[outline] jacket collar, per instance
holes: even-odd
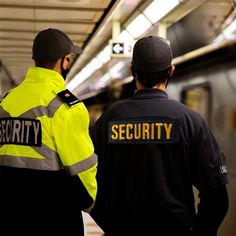
[[[65,89],[65,82],[62,76],[57,72],[56,71],[43,68],[39,67],[30,67],[27,72],[24,83],[25,82],[28,83],[45,83],[53,89],[53,91],[57,93]]]
[[[150,88],[144,88],[146,89],[141,89],[136,91],[134,95],[133,99],[148,99],[159,98],[163,98],[168,99],[168,96],[166,92],[162,90],[158,89]]]

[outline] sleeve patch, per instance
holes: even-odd
[[[147,118],[139,119],[141,118],[135,119],[113,121],[109,122],[108,142],[111,143],[174,143],[178,142],[180,134],[180,128],[177,122],[168,118]]]
[[[41,125],[40,121],[35,119],[13,118],[1,118],[0,121],[0,145],[7,144],[23,145],[30,146],[41,146],[42,142],[42,136]]]
[[[76,104],[80,102],[81,102],[78,98],[67,89],[65,90],[64,90],[58,93],[57,95],[60,99],[71,107]]]
[[[226,165],[221,165],[220,168],[220,173],[223,174],[227,174],[227,170]]]

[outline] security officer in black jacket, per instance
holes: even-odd
[[[204,120],[196,113],[189,109],[184,105],[169,99],[165,89],[169,80],[173,76],[174,67],[171,63],[172,59],[172,53],[169,44],[161,37],[148,36],[137,41],[134,47],[132,62],[132,73],[136,83],[137,91],[131,100],[120,103],[104,113],[97,122],[94,128],[93,137],[95,151],[98,156],[98,170],[97,174],[98,192],[95,206],[91,214],[107,235],[217,235],[217,230],[226,214],[228,207],[228,197],[226,187],[227,181],[225,159],[211,131]],[[192,185],[199,190],[200,202],[196,213]]]

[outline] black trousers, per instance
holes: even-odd
[[[178,236],[187,235],[192,235],[191,227],[187,226],[187,225],[169,218],[162,217],[164,218],[159,218],[154,215],[137,215],[127,216],[127,214],[119,217],[114,217],[108,226],[107,231],[105,234],[107,236],[115,236],[142,235],[152,235],[165,236],[170,235],[168,236],[180,235]]]
[[[0,235],[3,236],[21,236],[25,235],[30,236],[60,236],[64,235],[83,236],[84,234],[84,230],[82,216],[70,217],[72,216],[67,215],[67,219],[63,214],[60,220],[58,216],[52,216],[54,215],[49,216],[43,215],[37,216],[36,214],[28,215],[22,212],[14,215],[5,214],[1,214],[0,225]]]
[[[73,235],[80,236],[84,235],[83,220],[79,205],[80,201],[74,201],[75,196],[68,191],[64,191],[67,185],[63,185],[63,177],[61,181],[57,181],[60,176],[51,177],[52,172],[48,173],[38,172],[34,175],[34,171],[4,167],[0,167],[0,236],[7,235],[15,236],[22,235],[34,236],[63,235]]]

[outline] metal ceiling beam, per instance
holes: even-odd
[[[0,49],[5,48],[24,48],[29,49],[27,48],[32,48],[32,45],[19,45],[21,44],[15,45],[8,44],[2,45],[0,43]]]
[[[0,32],[7,32],[22,33],[30,33],[35,34],[39,32],[37,30],[33,30],[17,29],[10,29],[0,28]],[[89,34],[82,32],[78,32],[64,31],[67,34],[79,36],[77,35],[84,35],[88,36]]]
[[[4,61],[10,58],[10,59],[13,58],[26,58],[24,59],[28,58],[28,54],[22,55],[20,55],[16,53],[16,54],[5,55],[4,53],[4,55],[2,54],[0,55],[1,59],[0,60],[3,59],[4,59]]]
[[[7,52],[0,49],[0,53],[5,55],[10,54],[30,54],[33,52],[29,51],[18,51],[20,50],[7,51]]]
[[[94,12],[101,11],[101,12],[105,10],[107,8],[100,8],[102,7],[96,8],[91,8],[71,6],[66,6],[44,5],[39,5],[21,4],[12,4],[0,3],[0,8],[17,8],[22,9],[47,10],[59,10],[66,11],[64,10],[71,11],[87,11]]]
[[[9,41],[7,40],[14,41],[18,41],[16,42],[21,41],[27,41],[32,42],[33,40],[33,36],[32,39],[28,38],[23,38],[9,37],[0,37],[0,40],[4,40]]]
[[[20,22],[41,23],[54,23],[71,24],[78,24],[95,25],[96,23],[95,21],[85,20],[72,20],[62,19],[54,20],[46,19],[48,20],[42,19],[28,19],[16,18],[0,17],[0,21],[16,22]]]

